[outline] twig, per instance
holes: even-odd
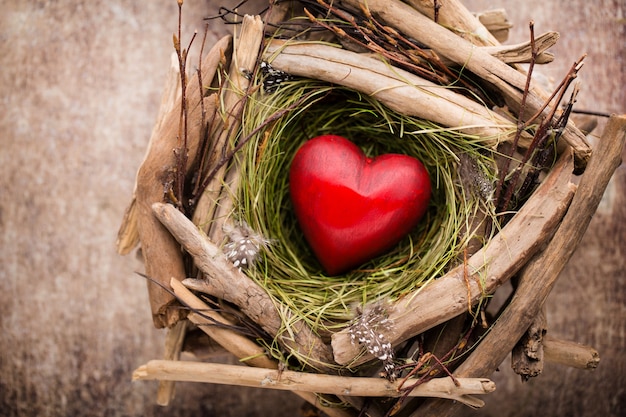
[[[593,370],[599,365],[600,359],[599,353],[594,348],[571,341],[566,341],[546,336],[543,343],[544,347],[544,358],[546,361],[563,365],[580,369]]]
[[[133,380],[149,380],[154,379],[213,383],[292,391],[293,392],[311,392],[344,396],[385,397],[398,397],[403,394],[397,389],[398,383],[391,383],[385,379],[357,377],[350,377],[289,371],[282,371],[223,364],[177,361],[152,360],[136,369],[133,374]],[[457,379],[458,386],[449,378],[436,378],[416,387],[409,395],[413,397],[435,397],[451,399],[473,407],[481,407],[484,402],[469,396],[489,393],[495,391],[495,384],[486,378]]]
[[[554,140],[552,144],[556,144],[566,126],[571,108],[562,113],[560,117],[555,119],[555,115],[558,108],[568,87],[577,76],[578,71],[582,65],[584,57],[574,63],[557,89],[555,90],[550,99],[556,97],[551,109],[541,122],[535,132],[533,140],[526,150],[521,162],[521,167],[525,166],[534,154],[535,156],[534,164],[528,177],[528,181],[534,181],[534,176],[538,174],[538,170],[543,169],[541,158],[545,156],[546,147],[550,144],[549,139],[551,135],[551,130],[555,130]],[[521,174],[522,170],[518,169],[514,173],[509,185],[508,185],[504,199],[499,205],[500,211],[507,211]],[[524,123],[524,127],[541,114],[537,113]],[[575,87],[572,96],[572,106],[578,91]],[[574,172],[580,174],[578,167]],[[546,102],[545,107],[550,103]]]
[[[433,20],[435,23],[439,23],[439,15],[441,7],[441,3],[440,5],[437,0],[433,0],[433,10],[434,8],[433,16]]]
[[[459,78],[433,54],[428,54],[412,42],[390,27],[381,25],[376,21],[368,10],[362,8],[365,18],[356,17],[331,4],[318,0],[322,12],[327,15],[332,14],[346,23],[336,23],[336,18],[327,23],[326,19],[322,20],[317,18],[305,8],[304,12],[311,22],[334,33],[347,49],[352,49],[356,46],[361,50],[368,50],[381,56],[400,67],[410,71],[423,78],[441,85],[447,85]],[[421,63],[416,57],[422,58]]]
[[[187,171],[188,153],[188,135],[189,133],[187,91],[187,69],[186,67],[188,52],[198,32],[194,32],[187,48],[181,50],[182,12],[183,2],[178,0],[178,33],[173,36],[173,41],[174,47],[178,60],[182,97],[181,95],[178,137],[178,145],[174,150],[177,162],[174,174],[175,180],[173,186],[173,200],[181,211],[185,211],[183,200],[184,193],[185,177]]]
[[[526,78],[526,83],[524,88],[518,113],[517,128],[516,135],[510,148],[510,152],[504,160],[504,166],[500,169],[498,182],[494,198],[498,211],[503,211],[507,210],[514,186],[509,186],[503,202],[501,200],[501,194],[504,189],[505,180],[509,173],[509,168],[512,160],[512,156],[517,150],[519,139],[526,126],[524,117],[524,113],[528,96],[530,89],[530,83],[532,78],[532,74],[537,54],[535,45],[534,28],[534,23],[532,20],[529,25],[530,32],[531,58]],[[518,169],[515,174],[516,178],[520,171]]]
[[[200,89],[204,88],[202,77],[202,60],[201,58],[204,54],[204,50],[207,36],[208,32],[208,24],[205,24],[205,27],[202,41],[200,51],[200,58],[198,62],[198,67],[196,72],[198,81],[198,86]],[[207,116],[204,100],[200,101],[201,111],[201,120],[203,132],[201,132],[202,137],[205,142],[206,140]]]

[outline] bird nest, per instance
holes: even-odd
[[[177,357],[186,336],[200,330],[251,368],[202,362],[152,361],[135,371],[136,379],[188,380],[292,390],[330,415],[345,416],[361,411],[372,415],[416,415],[427,410],[454,410],[454,404],[440,400],[416,401],[415,396],[453,399],[476,408],[484,403],[471,395],[491,392],[496,386],[487,378],[513,349],[516,370],[526,379],[541,372],[544,344],[552,359],[563,362],[574,345],[541,340],[546,329],[541,314],[542,304],[585,228],[579,226],[592,212],[614,166],[595,167],[584,135],[569,119],[576,93],[564,97],[582,64],[577,61],[551,95],[530,82],[534,66],[552,60],[547,50],[556,40],[557,34],[531,35],[529,43],[503,48],[476,18],[455,2],[439,8],[437,2],[362,1],[346,0],[339,3],[272,2],[262,16],[246,16],[239,20],[233,37],[221,38],[206,55],[203,40],[197,73],[185,75],[187,49],[180,46],[180,33],[174,37],[177,55],[147,156],[138,172],[135,194],[120,230],[118,250],[125,254],[140,242],[155,326],[169,328],[169,358]],[[323,135],[341,135],[357,145],[369,160],[387,154],[411,156],[423,163],[433,192],[420,221],[389,247],[343,272],[329,273],[301,231],[301,220],[294,212],[289,168],[302,145]],[[514,276],[517,288],[506,302],[490,302],[494,292]],[[580,347],[589,367],[597,365],[597,354],[590,348]],[[577,192],[571,182],[572,173],[580,174],[587,169]],[[609,161],[620,160],[616,149],[600,149]],[[528,71],[520,70],[519,63],[529,63]],[[593,189],[594,199],[583,194]]]

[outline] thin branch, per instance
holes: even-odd
[[[398,397],[403,394],[397,389],[398,383],[391,383],[385,379],[358,377],[347,377],[331,375],[247,367],[225,364],[179,361],[152,360],[133,371],[133,380],[170,380],[212,383],[301,392],[311,392],[344,396],[383,397]],[[482,406],[483,402],[470,396],[492,393],[495,389],[495,385],[491,380],[484,378],[457,379],[458,385],[449,378],[437,378],[429,381],[413,389],[409,395],[413,397],[434,397],[452,399],[473,407]]]
[[[504,161],[504,165],[500,171],[499,179],[496,188],[495,197],[494,197],[498,211],[506,211],[511,195],[507,193],[503,203],[500,198],[504,187],[505,180],[509,173],[509,169],[514,152],[517,150],[519,139],[526,126],[524,122],[524,114],[526,107],[526,103],[529,93],[533,70],[537,55],[534,33],[534,23],[532,20],[529,24],[531,48],[531,57],[527,74],[526,81],[521,100],[517,123],[517,131],[509,153]],[[512,187],[508,187],[508,190],[512,190]]]

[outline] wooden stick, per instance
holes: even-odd
[[[486,47],[482,49],[503,62],[508,63],[525,63],[530,62],[532,54],[532,50],[530,41],[513,45]],[[555,45],[559,38],[559,32],[547,32],[536,37],[535,44],[537,55],[535,59],[535,64],[546,64],[554,61],[554,56],[546,50]]]
[[[201,234],[195,225],[174,207],[168,204],[155,203],[153,209],[156,216],[193,258],[198,268],[204,272],[216,291],[215,296],[235,304],[251,319],[276,339],[293,354],[311,366],[329,372],[329,365],[333,363],[330,348],[301,321],[291,323],[293,315],[282,306],[278,306],[265,290],[245,275],[230,262],[218,247]]]
[[[505,9],[493,9],[476,13],[475,14],[478,19],[493,36],[497,40],[502,43],[507,41],[509,36],[509,31],[513,26],[508,19]]]
[[[527,328],[547,298],[559,275],[580,242],[599,203],[610,178],[620,163],[626,137],[626,116],[613,116],[609,120],[580,183],[569,210],[548,246],[528,263],[520,275],[519,285],[511,302],[487,335],[476,349],[454,373],[460,377],[473,377],[489,375],[496,370]],[[449,402],[429,401],[416,411],[415,416],[435,416],[439,417],[452,416],[459,410]]]
[[[234,355],[239,359],[246,358],[244,363],[258,367],[276,369],[278,364],[268,357],[266,351],[260,346],[246,337],[225,326],[234,326],[234,324],[215,311],[198,298],[182,284],[179,280],[171,279],[170,284],[178,299],[179,299],[195,311],[188,316],[189,321],[195,324],[212,339]]]
[[[368,9],[385,23],[413,38],[430,48],[440,55],[471,71],[498,89],[502,94],[509,107],[518,111],[522,96],[525,89],[526,79],[525,75],[471,44],[445,28],[435,23],[430,19],[408,5],[398,0],[344,0],[345,3],[357,8],[363,7]],[[574,150],[577,166],[584,168],[591,154],[591,150],[584,136],[570,121],[561,136]],[[533,84],[526,101],[527,115],[535,114],[541,109],[548,95]],[[547,109],[541,113],[547,115]]]
[[[179,99],[155,134],[137,174],[135,198],[134,216],[142,247],[142,251],[147,275],[163,285],[167,286],[171,277],[181,280],[186,276],[182,260],[182,253],[178,244],[154,216],[151,210],[151,203],[164,201],[164,184],[176,165],[176,157],[173,150],[179,146],[178,135],[181,103]],[[188,160],[193,160],[199,148],[202,117],[200,105],[204,91],[198,86],[197,75],[190,79],[187,87],[188,129]],[[168,308],[174,301],[174,297],[150,281],[148,287],[154,323],[156,327],[169,327],[179,320],[184,311],[176,308]],[[219,40],[203,60],[202,70],[204,83],[210,84],[216,71],[220,58],[230,45],[230,37],[225,37]]]
[[[149,150],[153,142],[159,139],[158,135],[163,126],[168,115],[180,98],[181,94],[181,88],[180,71],[177,59],[176,53],[172,53],[171,60],[161,98],[161,103],[159,107],[157,118],[150,137],[148,145]],[[136,193],[137,181],[136,179],[131,202],[124,215],[118,234],[116,244],[117,250],[120,255],[126,255],[139,244],[139,232],[137,226]],[[148,155],[143,158],[145,160]]]
[[[179,360],[184,342],[188,323],[181,320],[168,330],[165,341],[165,345],[164,360]],[[167,406],[175,396],[175,382],[162,380],[159,384],[156,403],[161,406]]]
[[[360,54],[322,44],[276,41],[272,41],[265,52],[264,59],[271,61],[273,67],[294,75],[317,79],[345,86],[370,95],[394,110],[407,115],[415,116],[438,123],[444,126],[457,128],[466,133],[478,135],[494,144],[514,138],[516,128],[514,124],[484,106],[457,93],[452,89],[445,88],[368,55]],[[528,135],[524,135],[527,145],[532,138]]]
[[[457,34],[457,35],[478,46],[494,46],[499,44],[495,37],[491,34],[478,18],[463,6],[459,0],[447,0],[444,2],[440,2],[440,7],[438,11],[438,23]],[[403,0],[408,4],[433,21],[434,17],[435,4],[434,0]]]
[[[470,274],[469,278],[470,284],[469,289],[464,276],[465,265],[460,265],[442,277],[398,301],[390,308],[389,318],[394,324],[389,332],[384,332],[387,340],[395,345],[446,321],[467,310],[468,302],[467,295],[469,290],[472,296],[469,302],[473,304],[494,291],[520,269],[554,232],[568,207],[573,194],[573,187],[570,183],[571,173],[573,169],[571,154],[565,153],[560,159],[541,185],[508,224],[491,241],[468,260],[467,270]],[[361,353],[361,347],[352,344],[349,328],[332,335],[332,344],[335,360],[338,364],[361,363],[373,358],[366,354],[355,360]]]
[[[544,358],[546,361],[580,369],[591,370],[595,369],[599,365],[600,359],[600,355],[594,348],[571,341],[566,341],[547,336],[544,339]]]
[[[243,18],[240,35],[235,37],[232,58],[227,80],[222,88],[221,106],[219,110],[223,116],[220,133],[216,135],[215,143],[212,144],[213,152],[209,160],[209,167],[216,166],[220,161],[234,146],[234,135],[238,132],[249,83],[246,73],[252,73],[257,62],[258,56],[263,38],[263,23],[260,17],[247,15]],[[224,163],[209,182],[198,201],[192,218],[194,224],[199,225],[210,237],[214,242],[221,243],[223,238],[222,224],[230,213],[233,190],[237,188],[238,171],[236,166],[232,167],[229,182],[225,182],[225,176],[229,165]]]
[[[312,392],[345,396],[382,397],[399,397],[404,394],[399,388],[400,381],[392,382],[382,378],[349,377],[289,371],[272,370],[214,363],[156,360],[152,360],[136,369],[133,374],[133,380],[149,380],[153,379],[212,383],[303,392]],[[491,393],[495,390],[495,385],[490,379],[480,378],[458,379],[458,385],[450,378],[436,378],[419,385],[410,391],[408,395],[412,397],[435,397],[452,399],[477,408],[485,403],[468,396]],[[410,379],[404,383],[405,388],[415,383],[415,379]]]

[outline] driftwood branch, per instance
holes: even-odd
[[[390,308],[389,318],[395,324],[388,333],[383,332],[388,340],[395,345],[467,311],[468,305],[476,303],[483,297],[494,292],[498,287],[516,273],[549,238],[560,222],[574,193],[570,181],[573,168],[571,155],[567,153],[561,156],[559,161],[546,178],[542,184],[514,217],[489,243],[470,258],[466,266],[460,265],[447,274],[399,300]],[[349,329],[334,334],[331,339],[336,363],[345,364],[353,362],[361,352],[361,347],[352,344]],[[359,358],[355,363],[361,363],[372,358],[366,354]],[[469,289],[465,277],[465,270],[469,271]],[[468,301],[468,290],[472,298]]]
[[[509,35],[509,31],[513,26],[509,20],[505,9],[492,9],[481,12],[475,13],[475,15],[478,19],[493,36],[496,39],[500,42],[504,42],[508,40]]]
[[[333,359],[329,347],[302,321],[293,322],[293,315],[280,306],[257,284],[245,275],[230,262],[218,247],[201,234],[197,227],[173,206],[168,204],[155,203],[153,209],[156,216],[193,258],[197,267],[204,273],[215,291],[212,295],[235,304],[250,318],[276,339],[292,353],[312,367],[327,370]]]
[[[529,378],[538,376],[542,373],[544,365],[544,337],[547,331],[547,320],[545,311],[545,307],[542,307],[523,336],[515,346],[512,351],[511,365],[513,370],[522,377],[522,381],[527,381]]]
[[[237,332],[227,327],[235,325],[198,298],[182,284],[178,280],[172,279],[170,284],[177,298],[195,311],[188,316],[189,321],[195,324],[213,340],[234,355],[239,359],[245,359],[245,363],[255,367],[272,368],[277,368],[277,363],[269,358],[263,348],[254,342]]]
[[[182,254],[177,243],[153,215],[151,209],[152,203],[164,201],[165,186],[176,167],[176,157],[173,151],[180,145],[178,135],[179,129],[181,98],[167,115],[163,123],[154,134],[145,158],[138,171],[136,182],[135,199],[131,206],[132,218],[124,221],[126,227],[130,227],[125,221],[135,222],[141,244],[147,275],[163,285],[167,286],[171,277],[181,280],[186,276],[182,260]],[[187,144],[189,161],[194,159],[199,147],[202,116],[200,103],[203,98],[203,93],[198,84],[196,75],[189,80],[186,93],[188,114],[188,137]],[[158,285],[148,282],[148,289],[155,327],[169,327],[178,321],[183,311],[179,309],[168,308],[175,299]],[[216,71],[221,56],[230,47],[230,36],[219,40],[203,60],[202,68],[203,74],[202,78],[205,83],[210,84]]]
[[[479,135],[486,140],[491,139],[494,144],[504,140],[513,139],[516,128],[514,124],[480,104],[461,95],[450,89],[435,84],[406,71],[402,70],[369,55],[361,54],[330,46],[312,43],[272,41],[265,52],[264,59],[271,61],[274,68],[299,76],[317,79],[345,86],[372,96],[390,108],[401,113],[429,120],[447,127],[453,127],[470,134]],[[532,139],[528,135],[526,143]]]
[[[518,111],[525,88],[526,80],[525,75],[467,41],[461,38],[451,31],[434,22],[409,5],[398,0],[344,0],[345,3],[357,8],[363,7],[368,9],[386,24],[391,26],[430,48],[443,58],[447,59],[469,70],[499,90],[510,108]],[[564,131],[562,137],[574,150],[577,166],[581,168],[585,166],[591,154],[591,150],[583,134],[575,127],[573,123],[569,122]],[[548,95],[537,87],[533,85],[527,96],[526,107],[530,114],[534,114],[540,111],[543,107]],[[545,109],[540,113],[545,116],[549,113]]]
[[[599,353],[592,347],[570,341],[566,341],[546,336],[543,342],[544,358],[546,361],[579,369],[591,370],[595,369],[599,365],[600,359]]]
[[[153,379],[212,383],[303,392],[311,392],[344,396],[381,397],[399,397],[404,394],[399,385],[399,381],[391,382],[381,378],[346,377],[331,375],[263,369],[222,364],[176,361],[152,360],[134,371],[132,380],[146,380]],[[475,407],[480,407],[485,403],[470,396],[490,393],[495,390],[495,384],[488,379],[481,378],[457,379],[458,385],[450,378],[436,378],[419,385],[410,391],[408,395],[412,397],[435,397],[451,399]],[[417,381],[409,379],[403,386],[413,384]]]
[[[491,55],[506,63],[525,63],[530,62],[532,55],[531,41],[513,45],[487,47],[482,48]],[[554,56],[546,50],[555,45],[559,38],[558,32],[547,32],[536,37],[535,42],[535,46],[537,55],[535,59],[535,64],[546,64],[554,61]]]
[[[441,3],[438,12],[438,16],[437,23],[450,30],[473,44],[480,46],[489,46],[498,45],[498,41],[487,29],[480,20],[463,6],[459,0],[447,0]],[[434,0],[405,0],[405,2],[430,19],[434,20],[435,7]]]
[[[159,133],[165,123],[169,113],[175,106],[181,95],[181,82],[178,63],[176,53],[172,53],[171,60],[161,98],[161,103],[159,107],[157,118],[150,137],[148,145],[149,150],[153,142],[159,139]],[[124,215],[118,234],[116,244],[117,250],[120,255],[128,255],[139,243],[139,232],[137,226],[136,182],[135,184],[132,199]]]
[[[526,330],[547,298],[560,273],[574,252],[584,234],[599,203],[610,178],[620,163],[626,137],[626,116],[611,116],[580,183],[567,213],[547,248],[531,260],[521,273],[518,287],[512,300],[488,334],[472,354],[461,364],[454,374],[460,377],[473,377],[489,375],[494,372]],[[452,404],[439,401],[429,401],[417,411],[415,416],[435,416],[440,417],[453,416],[458,409]]]
[[[203,191],[196,204],[193,216],[193,223],[199,225],[211,238],[215,242],[221,243],[223,235],[222,226],[225,219],[230,213],[233,189],[237,188],[238,171],[236,166],[230,167],[230,176],[225,179],[229,165],[220,160],[234,147],[234,141],[240,126],[242,114],[247,96],[249,85],[249,80],[246,74],[251,74],[256,65],[263,37],[263,23],[260,17],[247,15],[243,18],[240,34],[234,38],[233,54],[227,80],[221,88],[221,106],[219,110],[222,117],[219,128],[221,131],[215,133],[214,141],[211,145],[214,151],[210,156],[208,167],[218,167],[211,174],[211,178],[203,179],[206,183]]]

